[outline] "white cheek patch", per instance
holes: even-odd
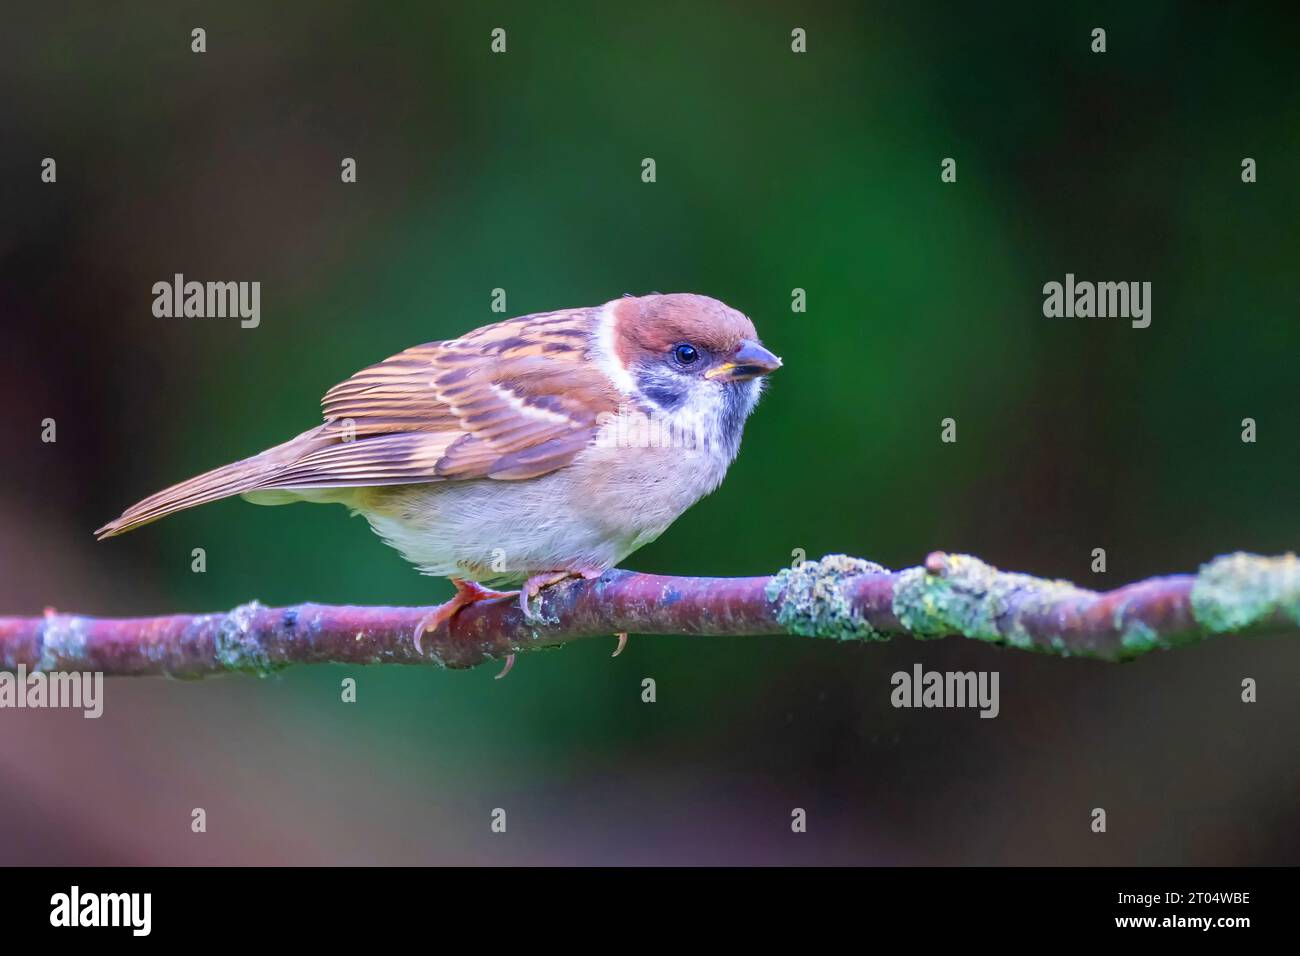
[[[625,368],[619,360],[614,345],[614,335],[618,319],[616,309],[621,304],[621,300],[616,300],[603,306],[597,319],[594,340],[593,357],[597,365],[623,394],[630,396],[636,393],[636,384],[629,370]]]
[[[675,410],[655,412],[669,432],[678,437],[688,449],[711,449],[719,447],[721,437],[719,433],[720,414],[724,400],[721,387],[704,379],[696,379],[686,391],[684,399]]]
[[[720,385],[704,379],[693,379],[686,393],[686,398],[681,407],[681,413],[685,416],[701,418],[714,418],[723,403],[723,393]]]

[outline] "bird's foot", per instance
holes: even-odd
[[[449,621],[460,611],[470,605],[486,600],[514,597],[517,592],[499,592],[465,579],[451,578],[452,583],[456,586],[456,592],[451,599],[436,608],[418,622],[413,637],[417,652],[423,654],[421,645],[423,635]]]
[[[562,582],[570,578],[578,578],[588,580],[599,577],[604,572],[593,570],[565,570],[540,573],[529,577],[519,592],[519,602],[526,621],[533,625],[545,623],[540,616],[533,613],[530,603],[545,588]]]

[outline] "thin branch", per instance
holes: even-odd
[[[1002,572],[976,558],[935,552],[922,567],[893,572],[861,559],[834,555],[767,577],[731,578],[668,577],[619,571],[546,589],[532,607],[536,620],[529,622],[513,598],[475,603],[415,643],[414,631],[433,609],[307,605],[269,609],[254,601],[226,613],[109,620],[48,611],[43,618],[0,617],[0,670],[97,671],[112,675],[166,675],[189,678],[229,672],[269,673],[291,664],[335,662],[354,664],[422,664],[463,669],[513,654],[618,633],[723,636],[786,634],[850,641],[876,641],[904,635],[922,639],[952,635],[1056,655],[1122,660],[1221,634],[1300,630],[1300,563],[1293,554],[1275,558],[1237,554],[1216,558],[1194,575],[1160,576],[1100,594],[1067,583]]]

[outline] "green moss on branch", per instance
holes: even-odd
[[[1272,622],[1283,624],[1300,624],[1300,561],[1293,552],[1277,557],[1265,557],[1238,552],[1216,558],[1202,567],[1192,588],[1191,599],[1194,617],[1199,625],[1211,633],[1225,633]]]

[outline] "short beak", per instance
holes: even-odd
[[[733,354],[725,361],[707,371],[705,377],[711,379],[720,378],[724,381],[745,381],[765,375],[782,366],[782,360],[758,343],[750,340],[743,340]]]

